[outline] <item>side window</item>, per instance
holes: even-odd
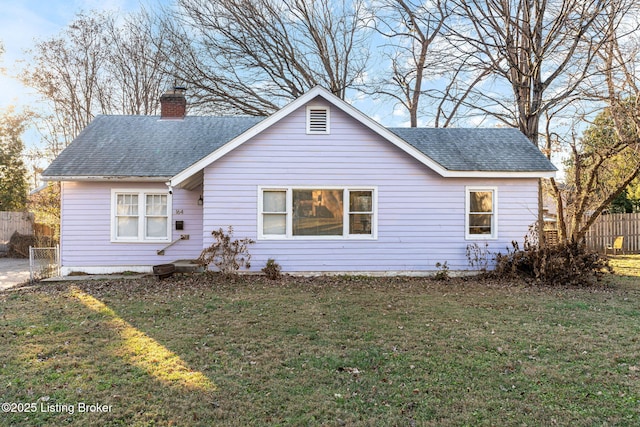
[[[353,190],[349,192],[349,234],[354,234],[371,235],[372,233],[373,215],[373,191],[369,190]]]
[[[467,239],[492,239],[497,237],[496,221],[497,189],[493,187],[468,187],[466,190],[466,229],[465,233]]]

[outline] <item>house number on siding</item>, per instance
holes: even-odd
[[[182,215],[183,213],[183,209],[176,209],[175,211],[175,215]]]

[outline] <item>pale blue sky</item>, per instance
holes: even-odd
[[[0,109],[13,104],[18,110],[28,107],[36,111],[48,106],[39,104],[38,98],[31,89],[25,87],[15,77],[27,57],[25,51],[33,47],[35,41],[47,39],[62,32],[80,11],[107,10],[133,11],[139,9],[141,1],[148,10],[173,0],[0,0],[0,38],[6,51],[0,59],[0,67],[6,68],[6,73],[0,76]],[[355,106],[376,120],[387,126],[408,126],[408,113],[398,105],[392,105],[390,100],[374,101],[367,96],[351,100]],[[24,138],[27,145],[37,144],[37,136],[31,131]],[[480,118],[472,118],[468,120],[471,126],[478,125],[487,126],[491,123],[482,122]],[[429,125],[429,118],[422,117],[419,125]]]
[[[24,51],[33,47],[35,40],[49,38],[62,32],[67,25],[72,21],[78,12],[96,10],[111,10],[132,11],[140,8],[140,0],[0,0],[0,38],[5,48],[5,53],[0,59],[0,67],[6,68],[6,73],[0,76],[0,109],[12,105],[20,109],[27,106],[33,109],[38,109],[38,101],[32,90],[23,86],[14,76],[18,73],[22,62],[27,56]],[[377,120],[387,125],[402,125],[408,120],[408,116],[404,110],[390,108],[388,104],[383,106],[378,103],[360,100],[354,100],[354,105]],[[168,3],[172,0],[142,0],[145,7],[151,9],[163,3]]]
[[[64,28],[74,17],[79,11],[100,10],[130,10],[138,8],[139,0],[0,0],[0,39],[5,47],[5,52],[1,59],[0,66],[6,69],[6,75],[0,75],[0,108],[5,108],[9,105],[14,105],[19,109],[25,106],[33,106],[37,99],[18,80],[12,77],[17,73],[25,56],[24,51],[33,47],[35,39],[46,39],[61,32]]]

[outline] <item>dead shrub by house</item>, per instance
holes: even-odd
[[[466,248],[466,255],[469,265],[473,268],[485,272],[488,270],[490,262],[490,257],[491,253],[489,250],[489,246],[486,242],[483,247],[475,243],[472,244],[468,244]]]
[[[229,226],[226,232],[221,228],[215,230],[211,233],[215,240],[213,244],[203,250],[198,260],[198,263],[208,269],[211,264],[218,268],[220,272],[226,275],[234,275],[243,267],[249,270],[251,256],[248,250],[249,245],[255,243],[252,239],[246,238],[238,240],[233,238],[233,227]]]
[[[611,271],[608,260],[597,253],[587,250],[583,244],[575,243],[568,243],[539,247],[535,244],[531,244],[529,240],[525,239],[524,249],[520,250],[517,242],[512,242],[512,248],[507,248],[507,252],[504,256],[501,252],[496,255],[496,267],[493,274],[504,278],[517,276],[532,279],[541,284],[551,286],[557,285],[580,286],[587,286],[595,284],[605,272]]]
[[[269,258],[265,266],[261,271],[271,280],[276,280],[280,279],[282,275],[281,272],[281,266],[273,259]]]

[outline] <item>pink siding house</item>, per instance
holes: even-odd
[[[62,182],[61,258],[63,272],[111,273],[125,270],[147,272],[154,265],[198,257],[203,248],[211,244],[211,230],[233,226],[237,238],[249,237],[257,242],[250,247],[253,271],[259,271],[271,257],[288,273],[330,273],[421,274],[436,270],[436,263],[446,261],[452,270],[469,270],[466,248],[470,243],[487,244],[492,251],[504,250],[513,240],[521,242],[537,217],[537,178],[554,176],[556,168],[516,129],[464,129],[386,128],[318,86],[269,117],[193,117],[185,115],[186,101],[180,89],[163,95],[162,116],[98,116],[45,171],[44,179]]]

